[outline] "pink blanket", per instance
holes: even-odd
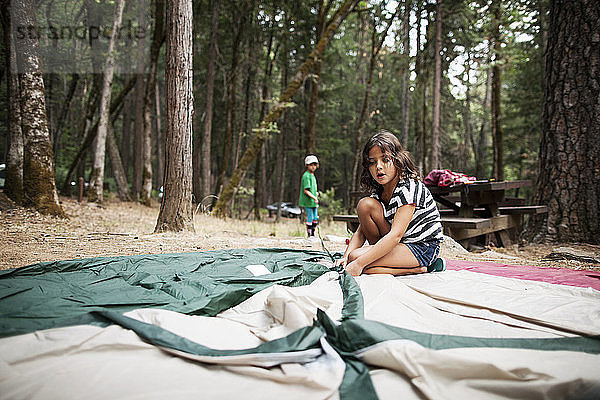
[[[477,261],[451,260],[447,260],[447,268],[450,270],[466,270],[500,276],[545,282],[572,286],[585,287],[590,287],[600,291],[600,271],[584,270],[574,270],[563,268],[545,268],[541,267],[513,265],[490,262]]]
[[[440,186],[444,187],[467,183],[475,181],[476,177],[471,176],[467,176],[466,174],[458,172],[454,172],[447,169],[442,170],[433,170],[425,177],[423,181],[426,185],[433,186]]]

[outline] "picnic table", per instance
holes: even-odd
[[[517,240],[519,231],[523,223],[524,215],[547,213],[547,207],[543,205],[527,205],[523,204],[511,205],[506,200],[506,190],[531,186],[531,181],[527,180],[503,181],[491,181],[485,180],[445,187],[435,186],[428,186],[435,200],[439,205],[442,225],[444,229],[444,234],[453,238],[466,248],[473,238],[484,236],[486,243],[494,236],[499,246],[508,246]],[[354,215],[335,215],[332,220],[346,222],[348,229],[355,231],[358,226],[358,217]],[[460,195],[459,199],[456,194]]]
[[[507,190],[531,186],[531,181],[527,180],[503,181],[490,181],[486,180],[446,187],[434,186],[428,187],[434,198],[439,204],[448,207],[439,209],[445,234],[460,242],[463,246],[467,247],[471,239],[478,236],[494,234],[500,246],[506,246],[515,242],[518,236],[518,232],[522,225],[524,215],[547,213],[547,207],[543,205],[518,205],[504,206]],[[460,201],[454,201],[450,196],[455,193],[460,193]]]

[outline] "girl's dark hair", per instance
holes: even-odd
[[[380,130],[365,143],[362,153],[362,170],[360,178],[360,184],[362,189],[372,193],[375,192],[381,194],[383,187],[373,179],[369,171],[369,153],[372,148],[376,146],[380,147],[383,153],[387,155],[392,159],[401,180],[410,178],[420,180],[419,174],[415,165],[415,162],[411,154],[404,148],[395,135],[388,131],[384,130]]]

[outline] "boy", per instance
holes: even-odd
[[[316,156],[312,155],[308,155],[305,159],[305,166],[307,170],[303,174],[301,182],[301,188],[299,200],[299,206],[305,209],[307,217],[306,227],[308,236],[314,236],[315,230],[318,224],[319,220],[317,208],[319,203],[318,199],[317,182],[314,173],[319,166],[319,162]]]

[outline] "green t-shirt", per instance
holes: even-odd
[[[301,189],[299,199],[299,207],[316,207],[317,205],[313,199],[304,193],[304,189],[308,189],[312,194],[316,196],[317,192],[317,183],[315,175],[309,172],[310,171],[305,171],[302,177],[301,184]]]

